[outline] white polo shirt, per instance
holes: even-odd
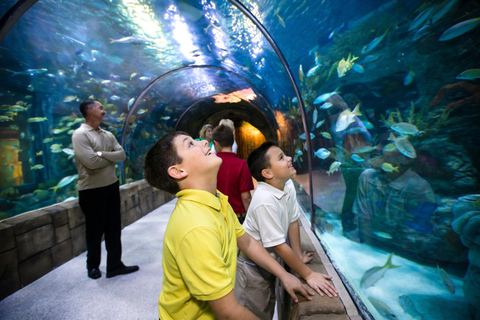
[[[274,253],[272,247],[285,243],[288,236],[288,230],[291,223],[299,219],[300,213],[297,201],[295,188],[292,180],[288,180],[285,186],[284,190],[282,191],[264,182],[259,182],[252,198],[243,227],[247,233],[260,242],[271,254]],[[276,254],[273,255],[278,258]]]

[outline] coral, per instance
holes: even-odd
[[[433,99],[430,104],[432,106],[437,106],[441,100],[445,97],[447,90],[460,91],[466,93],[467,97],[460,100],[449,103],[445,108],[445,110],[448,110],[462,106],[466,104],[480,104],[480,84],[476,84],[469,81],[462,81],[455,83],[446,85],[441,88]]]

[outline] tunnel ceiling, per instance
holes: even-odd
[[[188,66],[210,66],[223,69],[237,76],[226,79],[218,74],[218,69],[199,69],[195,74],[189,73],[190,77],[196,77],[194,81],[186,76],[176,78],[173,85],[158,83],[169,88],[162,105],[171,105],[179,115],[202,99],[218,94],[227,94],[233,90],[252,88],[265,98],[261,105],[251,102],[255,109],[262,111],[265,104],[279,110],[285,107],[285,100],[294,96],[294,91],[283,67],[273,48],[255,25],[228,1],[185,0],[177,1],[140,1],[134,0],[112,1],[46,1],[39,1],[21,17],[4,39],[0,48],[0,74],[6,87],[20,88],[49,96],[52,114],[64,112],[70,108],[76,109],[78,100],[93,96],[105,103],[113,103],[127,114],[130,100],[139,96],[148,85],[158,77],[172,70]],[[295,76],[299,78],[298,69],[301,63],[306,70],[315,64],[315,52],[330,43],[329,34],[347,21],[355,21],[354,13],[359,17],[375,8],[375,1],[365,5],[357,2],[358,10],[349,10],[349,15],[338,15],[344,5],[355,6],[349,1],[250,1],[241,1],[270,32],[285,55]],[[5,0],[0,3],[0,15],[5,14],[17,1]],[[329,20],[329,14],[334,14],[343,21]],[[314,23],[302,23],[306,19]],[[150,106],[156,109],[161,104]]]

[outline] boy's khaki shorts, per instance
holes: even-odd
[[[273,318],[275,306],[275,276],[264,269],[256,265],[253,261],[245,259],[242,255],[239,255],[237,259],[237,265],[235,289],[234,289],[236,297],[240,304],[249,310],[261,319],[270,320]]]

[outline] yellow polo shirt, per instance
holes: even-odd
[[[223,297],[234,289],[236,273],[237,253],[237,238],[242,236],[245,232],[228,202],[228,197],[217,191],[217,196],[205,191],[188,189],[177,192],[178,201],[168,223],[164,238],[163,251],[163,282],[159,300],[159,316],[161,320],[174,319],[216,319],[208,302]]]

